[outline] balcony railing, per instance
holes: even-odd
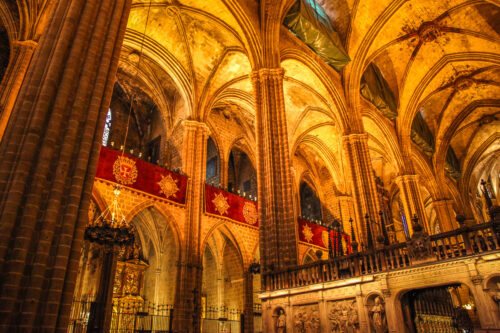
[[[500,247],[500,213],[488,223],[469,226],[462,225],[459,229],[430,236],[423,232],[415,232],[409,241],[386,246],[379,243],[373,250],[360,252],[327,260],[322,260],[311,263],[290,268],[280,271],[274,271],[263,274],[264,290],[269,291],[292,288],[362,276],[368,274],[373,274],[415,266],[428,263],[450,260],[493,251],[498,251]]]

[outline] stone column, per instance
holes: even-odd
[[[257,172],[259,205],[261,265],[264,281],[266,273],[273,269],[279,269],[289,267],[297,264],[296,224],[293,200],[293,180],[291,172],[291,164],[288,143],[287,127],[283,91],[283,84],[284,70],[280,68],[265,68],[251,73],[256,102],[256,114]]]
[[[254,332],[254,323],[253,300],[253,274],[247,267],[244,277],[244,332]]]
[[[87,332],[92,333],[108,332],[111,324],[112,308],[113,285],[114,285],[119,247],[113,244],[104,244],[101,251],[103,260],[100,269],[101,269],[96,298],[92,303],[89,316]]]
[[[454,212],[452,204],[452,200],[448,199],[433,201],[433,206],[436,212],[438,221],[440,222],[441,232],[451,231],[457,228],[454,216]]]
[[[202,263],[202,255],[200,251],[200,234],[202,218],[204,194],[204,187],[206,176],[207,141],[209,134],[209,129],[207,125],[198,121],[184,120],[183,169],[189,178],[187,191],[185,227],[183,231],[184,238],[181,244],[181,260],[178,266],[178,277],[174,316],[174,332],[200,332],[201,305]]]
[[[82,244],[84,228],[88,220],[88,211],[106,113],[111,97],[122,43],[130,9],[130,0],[56,0],[55,8],[29,66],[0,145],[0,246],[0,331],[33,331],[66,332]]]
[[[406,216],[408,228],[411,236],[413,233],[412,217],[416,214],[419,219],[419,222],[428,233],[430,230],[429,222],[425,211],[423,201],[418,182],[418,175],[402,175],[395,178],[395,181],[400,191],[401,200],[403,204],[404,212]]]
[[[223,264],[221,262],[217,267],[217,302],[216,304],[219,312],[224,306],[224,301],[225,285],[223,268]]]
[[[364,215],[368,214],[372,222],[378,222],[379,216],[379,206],[374,175],[368,148],[368,139],[367,134],[350,134],[343,137],[343,146],[346,157],[348,176],[350,176],[356,216],[354,217],[356,228],[356,232],[363,237],[358,239],[358,242],[362,242],[366,245],[369,244],[367,227]],[[375,238],[378,231],[376,227],[372,227],[371,232],[373,239],[373,244],[376,245]]]
[[[221,156],[220,159],[220,187],[223,188],[227,188],[228,186],[228,162],[225,158]]]
[[[473,275],[470,277],[473,287],[472,293],[474,298],[474,301],[479,319],[482,328],[498,328],[498,319],[494,317],[496,313],[494,308],[490,307],[491,305],[496,306],[488,299],[490,296],[484,292],[482,284],[483,284],[483,277],[480,275]],[[474,271],[470,267],[474,264],[469,264],[469,271]]]
[[[13,107],[24,79],[34,51],[38,45],[37,42],[30,40],[24,41],[14,41],[11,46],[11,58],[0,86],[0,141],[1,141],[11,113]]]

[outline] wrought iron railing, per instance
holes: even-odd
[[[111,325],[109,333],[138,333],[142,332],[155,333],[163,333],[172,332],[172,319],[174,309],[172,305],[164,304],[156,304],[146,301],[132,299],[130,300],[118,300],[114,299],[111,317]],[[68,329],[68,333],[82,333],[87,332],[87,327],[92,307],[97,306],[92,298],[73,300]]]
[[[409,241],[386,246],[380,243],[372,250],[360,252],[327,260],[322,260],[290,268],[285,270],[268,272],[263,274],[263,290],[268,291],[298,287],[356,277],[367,274],[373,274],[392,270],[401,269],[426,263],[453,259],[500,250],[500,213],[492,222],[470,226],[465,226],[462,220],[462,226],[455,230],[430,236],[422,232],[416,232]]]
[[[220,307],[212,306],[208,306],[205,311],[204,316],[202,319],[202,332],[207,333],[232,333],[234,332],[239,333],[241,329],[241,322],[242,310],[233,308],[228,308],[224,306]]]

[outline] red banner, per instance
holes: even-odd
[[[225,191],[209,185],[205,185],[205,211],[210,214],[216,215],[247,224],[251,226],[258,227],[259,225],[257,207],[257,203],[253,201]]]
[[[117,183],[130,188],[147,193],[160,198],[182,204],[184,204],[186,199],[186,188],[188,178],[160,167],[137,158],[103,146],[101,148],[96,177],[102,179],[112,182]]]
[[[299,240],[305,243],[311,244],[328,249],[329,245],[329,238],[328,240],[329,233],[327,228],[323,226],[305,220],[298,218],[299,232]],[[348,253],[352,252],[351,248],[350,237],[346,233],[341,233],[343,251]],[[337,232],[331,230],[330,235],[332,242],[332,248],[334,252],[337,248],[338,244],[338,237]]]

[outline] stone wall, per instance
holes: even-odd
[[[471,292],[479,319],[482,328],[500,328],[500,317],[498,307],[493,298],[498,292],[493,281],[498,278],[500,270],[500,253],[474,256],[462,259],[372,275],[365,275],[360,277],[297,288],[260,293],[263,307],[263,323],[265,332],[276,332],[276,320],[280,309],[284,309],[286,316],[286,332],[291,333],[313,332],[317,333],[342,332],[346,331],[346,325],[353,332],[376,332],[370,321],[370,312],[375,305],[375,299],[379,296],[385,311],[389,333],[406,332],[401,307],[401,297],[410,290],[460,283],[467,286]],[[303,330],[304,325],[308,325],[307,330]]]

